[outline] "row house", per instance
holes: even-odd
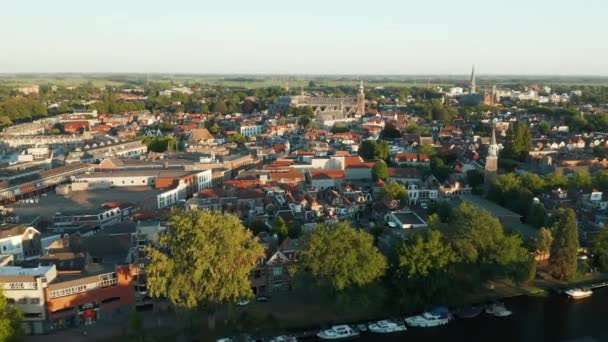
[[[290,268],[296,265],[301,245],[299,239],[292,239],[286,238],[275,251],[272,251],[272,243],[267,248],[267,257],[261,259],[258,265],[252,272],[251,277],[252,291],[256,297],[263,297],[272,295],[274,293],[287,291],[291,289],[291,275]]]

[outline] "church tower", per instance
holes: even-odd
[[[364,115],[365,113],[365,97],[364,88],[362,80],[361,79],[359,89],[359,93],[357,96],[357,109],[356,114],[359,115]]]
[[[475,72],[475,68],[473,64],[472,68],[472,72],[471,75],[470,84],[469,93],[472,94],[476,93],[476,85]]]
[[[498,166],[498,155],[499,149],[498,145],[496,141],[495,129],[493,126],[492,133],[492,139],[488,149],[488,154],[486,158],[485,169],[485,182],[486,188],[493,182],[496,177]]]

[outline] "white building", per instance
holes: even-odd
[[[39,231],[32,227],[27,227],[23,225],[18,224],[12,225],[0,226],[0,253],[13,255],[16,261],[30,260],[35,259],[41,256],[42,252],[40,233]]]
[[[244,136],[249,137],[259,135],[265,132],[265,126],[263,125],[244,125],[240,127],[240,133]]]
[[[3,293],[9,304],[15,305],[23,314],[23,326],[26,333],[30,333],[39,334],[45,332],[44,325],[47,318],[45,289],[57,276],[57,271],[55,265],[49,266],[39,266],[35,268],[26,268],[11,266],[0,267],[0,283],[3,289]]]

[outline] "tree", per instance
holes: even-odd
[[[556,172],[554,172],[545,177],[545,183],[546,187],[553,188],[562,188],[566,186],[568,181],[568,179],[562,173]]]
[[[382,140],[383,141],[379,141],[376,145],[375,155],[375,159],[383,160],[387,160],[389,156],[390,151],[390,147],[389,145],[386,141]]]
[[[480,280],[491,279],[498,277],[512,277],[519,278],[522,266],[529,266],[529,260],[528,252],[523,246],[523,241],[519,235],[506,235],[499,220],[486,211],[465,202],[459,205],[454,211],[453,217],[448,226],[448,238],[457,254],[460,261],[466,265],[470,274],[477,274]]]
[[[390,123],[385,124],[385,128],[381,131],[380,136],[381,138],[386,139],[395,139],[401,137],[401,132],[396,128],[394,124]]]
[[[317,224],[313,231],[303,237],[303,246],[298,264],[300,272],[312,275],[320,285],[326,285],[335,290],[341,291],[351,287],[358,287],[366,285],[383,276],[387,267],[387,261],[374,245],[374,237],[367,232],[355,230],[347,222],[341,222],[334,225],[328,224]]]
[[[553,240],[551,248],[550,263],[550,268],[552,275],[559,279],[569,280],[575,275],[577,268],[577,258],[579,246],[578,233],[575,212],[571,209],[560,209],[556,214],[556,219],[553,228]]]
[[[374,180],[376,180],[380,179],[384,180],[389,177],[388,176],[388,168],[386,164],[383,160],[377,160],[372,170],[372,176]]]
[[[217,134],[221,132],[221,127],[216,123],[214,123],[209,129],[209,131],[213,134]]]
[[[20,341],[24,333],[22,327],[21,323],[23,319],[22,313],[16,308],[8,303],[6,298],[0,290],[0,341],[5,341],[9,342],[14,341]]]
[[[450,268],[457,260],[457,256],[450,244],[445,241],[441,232],[434,229],[422,233],[418,233],[404,241],[398,250],[398,265],[396,277],[397,282],[396,286],[401,294],[398,298],[408,297],[409,304],[420,305],[426,305],[435,304],[439,301],[446,300],[446,295],[449,291],[452,284],[449,274]]]
[[[278,216],[275,220],[273,226],[273,233],[276,234],[281,242],[288,236],[288,228],[286,223],[283,218],[284,217]]]
[[[429,144],[422,144],[417,147],[417,152],[422,155],[426,155],[431,156],[435,155],[435,148],[433,145]]]
[[[466,174],[467,183],[472,187],[470,188],[476,189],[480,188],[484,183],[485,179],[485,176],[483,171],[478,169],[471,169],[473,170],[468,170]]]
[[[211,308],[220,303],[234,302],[242,298],[252,297],[249,274],[264,254],[264,249],[251,232],[244,227],[236,215],[205,211],[173,211],[170,217],[167,230],[160,235],[158,245],[146,248],[151,261],[147,268],[149,292],[153,297],[167,297],[175,306],[191,309],[204,305]]]
[[[239,133],[238,133],[229,137],[228,141],[232,143],[235,143],[240,144],[245,143],[246,139],[247,138],[243,135]]]
[[[504,157],[516,160],[523,161],[526,159],[528,153],[531,149],[532,145],[532,138],[530,130],[527,124],[522,121],[518,121],[515,125],[508,130],[504,149],[500,152]]]
[[[540,256],[544,260],[547,254],[550,252],[553,240],[553,236],[551,230],[545,227],[541,227],[537,233],[536,242],[536,251]]]
[[[591,241],[591,251],[593,255],[596,264],[601,272],[608,272],[608,228],[604,227]]]
[[[385,184],[384,189],[383,189],[386,194],[393,199],[400,200],[406,200],[407,198],[407,191],[405,187],[400,183],[395,181],[390,181]]]
[[[524,173],[518,176],[520,182],[522,186],[526,188],[535,195],[540,194],[545,186],[545,180],[537,174],[533,173]]]
[[[539,228],[545,225],[546,221],[547,223],[548,216],[544,207],[542,203],[533,203],[526,218],[526,222],[536,228]]]
[[[371,160],[375,159],[376,153],[376,142],[372,140],[364,140],[359,147],[358,152],[358,154],[362,157],[367,160]]]
[[[333,125],[331,129],[331,132],[335,134],[338,133],[344,133],[349,131],[349,128],[344,125],[345,124],[339,123],[337,123]]]
[[[217,113],[226,113],[227,111],[227,107],[225,102],[221,100],[214,103],[213,104],[211,110],[212,108],[212,112]]]
[[[592,185],[592,178],[588,171],[579,171],[574,173],[574,174],[570,180],[570,184],[576,188],[589,187]]]

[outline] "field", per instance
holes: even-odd
[[[131,84],[142,84],[147,81],[154,82],[171,82],[175,84],[200,84],[212,86],[247,88],[258,88],[275,86],[296,89],[307,87],[312,80],[318,86],[348,86],[357,87],[361,78],[367,87],[412,87],[417,86],[426,87],[428,81],[433,86],[447,87],[468,84],[469,75],[312,75],[213,75],[181,74],[14,74],[0,74],[0,85],[6,85],[12,87],[34,84],[50,84],[66,86],[75,86],[91,81],[95,87],[116,86]],[[553,85],[582,85],[595,86],[599,85],[608,86],[608,77],[578,76],[537,76],[477,75],[477,85],[507,85],[539,83]]]

